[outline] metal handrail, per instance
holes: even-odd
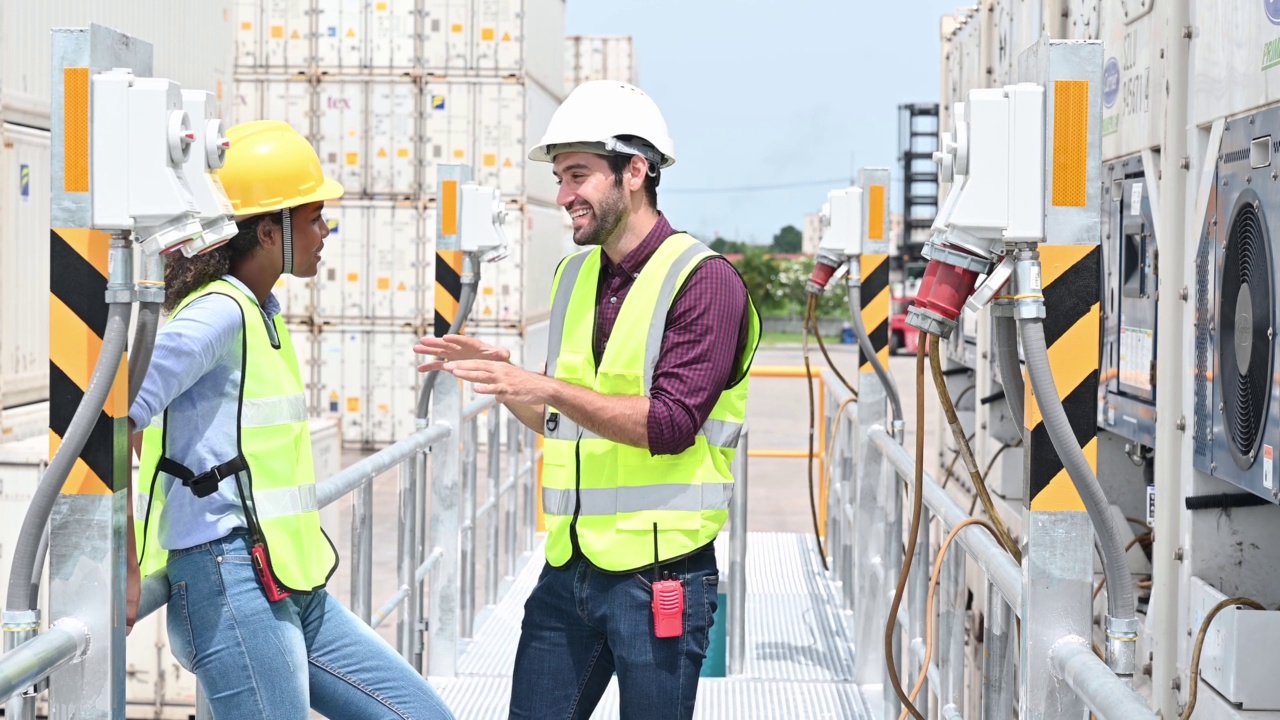
[[[902,480],[914,480],[915,461],[879,422],[861,420],[857,402],[847,402],[849,391],[827,378],[828,407],[841,406],[843,414],[824,417],[832,438],[828,546],[832,580],[851,586],[838,597],[847,604],[859,648],[868,647],[872,655],[882,635],[889,602],[884,597],[897,581],[899,554],[893,559],[891,548],[902,541],[902,506],[892,504],[902,493]],[[997,718],[1008,712],[1013,699],[1003,678],[1012,679],[1009,636],[1011,615],[1023,619],[1022,634],[1033,631],[1022,616],[1024,587],[1021,567],[991,535],[978,527],[965,527],[954,538],[964,552],[948,554],[937,593],[940,621],[935,629],[939,649],[926,670],[928,690],[916,701],[922,712],[930,695],[938,698],[940,717],[960,719],[966,658],[964,651],[964,558],[972,559],[986,576],[988,617],[985,625],[983,673],[988,676],[981,685],[983,718]],[[1052,640],[1048,654],[1060,681],[1102,720],[1152,720],[1156,717],[1139,694],[1095,655],[1087,640],[1070,635]],[[927,512],[948,532],[971,516],[928,474],[924,473],[922,499]],[[920,584],[910,584],[909,611],[900,608],[897,619],[913,659],[911,673],[919,674],[925,648],[921,630],[925,605],[917,599]],[[883,684],[883,668],[858,667],[858,682],[869,688]],[[917,560],[912,580],[928,575],[932,563],[927,549]],[[885,689],[884,706],[886,716],[897,715],[897,697]],[[859,519],[867,523],[867,513],[883,515],[879,522],[858,526]],[[928,527],[925,522],[921,542],[928,549]],[[861,661],[883,663],[883,659],[874,655]]]
[[[27,688],[49,676],[54,670],[84,654],[89,644],[88,628],[83,622],[70,618],[65,618],[56,622],[46,631],[0,657],[0,700],[7,700]]]

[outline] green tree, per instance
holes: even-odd
[[[713,250],[722,254],[736,254],[746,252],[748,246],[744,243],[720,237],[716,237],[708,246]]]
[[[735,264],[760,314],[774,316],[787,314],[790,305],[789,288],[785,285],[780,262],[770,257],[760,248],[749,248]]]
[[[803,238],[801,231],[794,226],[788,225],[780,230],[774,237],[771,249],[775,252],[782,254],[794,254],[802,252]]]

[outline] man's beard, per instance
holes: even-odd
[[[623,192],[619,187],[616,191],[603,198],[598,206],[590,206],[590,221],[580,229],[574,230],[574,243],[579,246],[592,246],[603,245],[625,221],[626,209],[626,203]]]

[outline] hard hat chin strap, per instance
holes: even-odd
[[[283,257],[282,274],[289,275],[293,274],[293,244],[291,214],[291,209],[287,208],[282,211],[281,217],[282,235],[282,251]]]

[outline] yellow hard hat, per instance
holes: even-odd
[[[309,203],[339,199],[344,193],[344,187],[336,180],[325,177],[318,156],[309,142],[289,124],[281,121],[262,120],[243,123],[227,129],[226,137],[229,142],[223,166],[217,173],[237,217],[251,216],[295,207]]]

